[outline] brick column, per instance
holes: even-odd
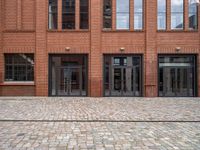
[[[112,0],[112,30],[116,30],[116,0]]]
[[[145,1],[146,3],[146,26],[145,24],[146,30],[146,44],[145,61],[145,96],[150,97],[158,96],[157,95],[157,56],[156,52],[157,52],[156,42],[156,38],[157,24],[156,25],[157,20],[156,15],[157,17],[157,11],[156,7],[157,3],[156,1]]]
[[[101,34],[102,14],[101,0],[92,0],[90,1],[91,5],[91,24],[90,22],[91,30],[91,50],[89,59],[89,63],[90,67],[89,66],[90,71],[89,71],[90,89],[90,96],[92,96],[97,97],[102,96],[102,63],[101,44]]]
[[[3,51],[3,32],[2,34],[3,29],[3,25],[4,21],[3,20],[4,12],[3,1],[1,0],[0,3],[0,83],[2,83],[4,79],[4,68],[3,70],[4,66],[4,62]],[[0,94],[1,96],[1,92]]]
[[[199,40],[199,53],[197,59],[197,68],[198,66],[197,70],[197,74],[198,86],[197,85],[198,91],[198,95],[200,98],[200,38]],[[199,37],[200,37],[200,14],[199,16],[200,12],[200,6],[198,6],[198,21],[199,19],[198,23],[198,27]]]
[[[47,37],[46,33],[47,27],[47,7],[48,5],[46,0],[36,0],[36,41],[35,60],[35,74],[36,92],[36,96],[47,96],[48,94],[48,63],[47,44],[46,37]]]
[[[58,0],[58,30],[61,31],[62,29],[62,0]]]
[[[129,18],[130,22],[130,31],[133,31],[134,29],[134,1],[132,0],[130,0],[130,20]]]
[[[188,0],[184,0],[184,30],[186,30],[186,32],[189,28],[189,18],[188,5]]]
[[[167,29],[168,31],[171,30],[171,0],[167,0],[167,4],[166,2],[167,8]]]
[[[21,30],[22,26],[22,1],[21,0],[17,0],[17,30]]]
[[[80,0],[76,0],[75,14],[75,22],[76,26],[75,29],[78,30],[80,29]]]

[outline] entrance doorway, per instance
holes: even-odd
[[[63,56],[50,56],[50,95],[53,96],[86,96],[87,94],[87,67],[86,56],[84,55],[65,55]]]
[[[187,56],[159,56],[159,96],[174,97],[191,97],[196,96],[196,60],[195,56],[189,56],[191,55]]]
[[[104,95],[107,96],[142,96],[142,77],[141,68],[142,64],[140,56],[105,56],[104,59]]]

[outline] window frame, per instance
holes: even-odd
[[[27,82],[25,83],[30,82],[34,82],[35,80],[35,55],[32,53],[5,53],[4,56],[4,82]],[[24,67],[25,67],[25,70],[24,70],[26,73],[25,77],[26,79],[24,80],[15,80],[15,76],[17,76],[19,79],[19,75],[15,75],[15,67],[19,67],[17,66]],[[31,55],[31,56],[33,59],[33,65],[32,65],[27,62],[25,62],[25,64],[21,62],[22,63],[15,63],[15,62],[19,56],[17,55]],[[32,73],[32,79],[30,80],[27,78],[31,78],[29,77],[28,76],[28,68],[31,67]],[[11,70],[12,74],[8,76],[7,75],[7,70],[6,68],[8,67],[12,67],[12,72]],[[11,63],[7,63],[6,60],[8,56],[10,60],[11,58]],[[8,77],[12,76],[12,78],[10,78]]]
[[[144,0],[140,0],[142,1],[142,12],[138,12],[142,14],[142,18],[141,16],[142,20],[142,28],[140,29],[136,29],[135,26],[135,13],[139,13],[137,12],[135,12],[135,0],[133,0],[133,10],[134,8],[133,15],[133,27],[134,25],[133,29],[136,31],[143,31],[144,29],[145,21],[144,17],[145,18],[144,14],[145,10],[145,4]]]
[[[199,7],[200,6],[196,5],[196,12],[194,12],[190,11],[190,0],[188,0],[188,29],[192,31],[197,31],[198,30],[198,26],[199,22],[197,21],[199,21],[198,14],[199,16],[199,12],[198,9],[199,11]],[[197,13],[195,14],[196,16],[196,21],[197,25],[196,23],[196,28],[190,28],[190,13]]]
[[[48,30],[57,30],[58,28],[58,4],[58,0],[55,1],[57,1],[56,8],[57,6],[56,10],[57,10],[56,12],[50,12],[49,7],[50,5],[49,4],[50,0],[48,0]],[[56,23],[56,28],[50,28],[50,22],[49,17],[50,19],[50,13],[51,15],[56,14],[57,17],[55,18],[57,18]]]
[[[159,3],[158,5],[158,0],[157,1],[157,30],[160,31],[166,31],[167,29],[167,0],[165,0],[165,12],[160,12],[158,11],[159,7],[158,9]],[[159,13],[165,13],[165,28],[162,29],[158,27],[158,18],[159,14],[158,16]]]

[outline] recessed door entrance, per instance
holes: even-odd
[[[139,56],[105,56],[104,63],[104,95],[107,96],[141,96],[141,57]]]
[[[189,97],[196,96],[196,70],[195,56],[160,56],[159,59],[159,96],[179,97]]]
[[[66,55],[68,56],[51,56],[50,59],[51,66],[50,71],[51,75],[50,80],[50,86],[51,92],[50,90],[50,95],[55,96],[86,96],[87,94],[87,77],[86,72],[87,74],[86,67],[86,56],[78,56],[72,55],[74,56],[70,56]]]

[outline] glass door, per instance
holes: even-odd
[[[195,74],[195,62],[194,57],[160,57],[159,60],[159,96],[174,97],[191,97],[196,95],[195,90],[195,79],[196,81]]]

